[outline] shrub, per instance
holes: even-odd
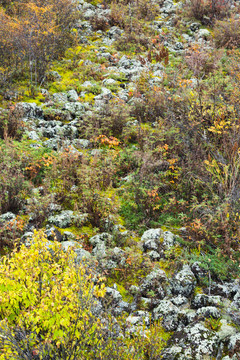
[[[230,10],[230,2],[227,0],[190,0],[190,1],[186,3],[187,9],[187,11],[191,17],[193,17],[202,22],[202,24],[207,25],[211,24],[217,19],[221,19],[227,16]]]
[[[71,360],[84,359],[88,360],[101,359],[124,359],[128,360],[147,359],[158,359],[169,335],[162,330],[161,323],[151,324],[148,330],[144,325],[141,330],[130,337],[124,329],[120,336],[115,329],[120,327],[108,314],[101,311],[95,312],[101,298],[105,295],[105,287],[100,276],[93,279],[93,274],[82,265],[76,266],[74,251],[64,252],[58,242],[49,244],[41,232],[35,234],[30,249],[22,245],[19,251],[14,250],[11,256],[2,258],[0,264],[0,297],[1,301],[0,320],[0,360],[17,358],[49,360],[53,359]],[[127,329],[127,325],[119,323],[123,328]]]
[[[217,21],[215,24],[214,29],[214,33],[215,43],[218,48],[222,47],[229,48],[239,47],[240,45],[240,20],[238,19],[234,19],[234,16],[229,19],[224,21]]]
[[[13,138],[18,140],[21,138],[23,131],[24,125],[22,121],[21,122],[22,116],[22,111],[17,107],[13,105],[10,105],[8,109],[4,111],[4,109],[0,110],[0,138],[5,139],[8,137]]]
[[[71,32],[75,19],[76,13],[76,9],[72,1],[53,0],[49,2],[36,0],[26,2],[18,1],[12,2],[10,6],[5,9],[1,8],[0,13],[0,59],[1,63],[0,80],[5,81],[10,80],[20,72],[22,77],[26,77],[24,71],[26,72],[30,83],[40,83],[44,81],[47,68],[50,62],[62,55],[64,51],[74,38]]]
[[[10,143],[8,143],[4,146],[3,144],[0,148],[0,209],[1,213],[12,211],[16,213],[20,210],[25,201],[25,199],[31,188],[31,184],[26,180],[24,176],[23,163],[16,148]]]

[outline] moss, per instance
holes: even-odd
[[[85,237],[86,236],[89,238],[97,234],[97,230],[94,228],[93,228],[91,224],[90,224],[80,227],[80,228],[76,226],[72,226],[67,228],[61,229],[63,228],[57,228],[60,232],[62,234],[67,231],[68,231],[74,234],[77,238],[77,240]]]

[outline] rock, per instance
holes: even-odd
[[[197,32],[199,33],[197,34],[200,39],[209,40],[209,39],[211,36],[211,34],[209,30],[205,29],[201,29]]]
[[[51,81],[60,81],[62,78],[60,74],[56,71],[49,71],[47,75],[48,75],[48,79]]]
[[[55,227],[51,227],[51,228],[45,230],[45,234],[46,234],[48,240],[54,241],[55,240],[61,242],[63,239],[63,237],[59,231]]]
[[[76,91],[74,90],[69,90],[67,93],[67,97],[68,101],[73,102],[79,101],[78,100],[79,97]]]
[[[16,215],[11,212],[6,212],[8,213],[5,213],[1,215],[0,216],[0,222],[9,222],[16,219]]]
[[[163,318],[163,322],[162,323],[164,327],[167,331],[173,331],[177,329],[179,321],[178,317],[179,311],[179,310],[171,301],[167,300],[162,300],[158,306],[153,311],[153,316],[154,320],[159,320],[157,319]]]
[[[99,234],[94,236],[89,239],[90,244],[94,247],[101,243],[104,243],[109,245],[111,243],[112,239],[112,235],[109,234],[104,232],[104,233]]]
[[[34,233],[29,231],[30,232],[27,232],[22,236],[20,241],[22,242],[20,243],[24,243],[27,247],[31,246],[31,242],[34,235]]]
[[[217,333],[218,337],[220,341],[224,341],[224,340],[229,338],[236,333],[236,328],[233,327],[229,325],[225,319],[221,319],[220,324],[219,322],[220,328]]]
[[[191,304],[191,305],[194,309],[198,309],[202,307],[215,306],[220,306],[221,304],[221,300],[220,296],[214,296],[202,294],[197,294],[194,298]]]
[[[55,93],[52,95],[53,99],[54,102],[57,103],[64,103],[68,101],[68,97],[67,93],[63,92],[58,92],[60,93]]]
[[[192,359],[197,360],[210,360],[217,357],[219,345],[219,340],[216,334],[208,329],[201,323],[197,323],[195,324],[191,324],[185,327],[182,327],[181,330],[175,332],[168,344],[168,348],[164,350],[161,357],[165,360],[179,359],[180,360]]]
[[[160,242],[160,238],[163,237],[164,233],[162,229],[160,228],[156,229],[152,229],[145,231],[141,238],[141,242],[143,243],[143,249],[144,251],[151,250],[156,250],[156,252],[159,248]]]
[[[43,116],[43,110],[34,103],[32,103],[20,102],[16,104],[16,111],[19,111],[20,117],[28,119],[41,119]]]
[[[167,290],[167,287],[168,283],[166,274],[163,270],[159,269],[153,271],[144,279],[142,284],[141,284],[139,289],[142,296],[145,297],[153,297],[159,299],[163,299],[166,294]]]
[[[193,273],[188,265],[184,265],[182,270],[175,275],[171,281],[172,289],[172,293],[176,295],[181,295],[187,297],[191,296],[196,285],[196,279]]]
[[[72,232],[68,231],[65,231],[63,234],[63,241],[75,241],[76,239],[76,234],[75,236]]]
[[[205,307],[201,307],[201,308],[197,310],[197,316],[203,317],[206,318],[210,318],[219,319],[221,317],[221,313],[220,312],[216,307],[212,306],[209,306]]]

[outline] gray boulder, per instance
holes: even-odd
[[[196,285],[196,279],[193,273],[188,265],[184,265],[182,270],[176,274],[173,278],[171,282],[172,288],[172,293],[175,295],[181,295],[187,297],[191,296]]]
[[[19,111],[20,116],[23,118],[32,119],[30,118],[37,119],[41,119],[43,116],[43,111],[40,107],[35,104],[37,103],[31,103],[21,102],[16,104],[16,111]]]
[[[0,216],[0,222],[9,222],[15,219],[16,217],[16,215],[11,212],[6,212],[8,213],[5,213],[1,215]]]
[[[164,319],[162,323],[164,327],[167,331],[173,331],[177,329],[179,322],[178,313],[179,315],[179,310],[171,301],[167,300],[162,300],[158,306],[153,310],[153,316],[154,320],[157,320],[161,318]]]
[[[68,101],[73,102],[79,101],[78,100],[78,95],[76,91],[74,90],[69,90],[67,93],[67,97]]]

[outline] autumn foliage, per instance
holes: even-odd
[[[31,83],[40,83],[44,81],[47,68],[50,62],[62,55],[67,46],[71,43],[73,36],[71,32],[74,23],[75,15],[75,8],[72,1],[54,0],[48,1],[37,0],[25,2],[19,1],[11,3],[5,4],[5,8],[0,8],[0,82],[4,83],[16,77],[28,78]]]

